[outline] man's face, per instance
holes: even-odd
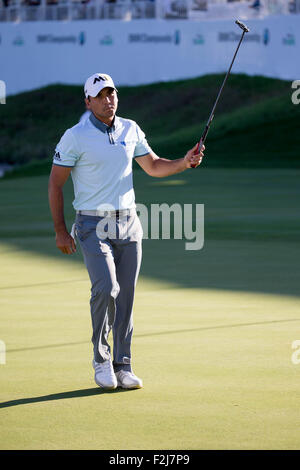
[[[115,115],[117,109],[118,103],[118,99],[116,90],[112,88],[107,87],[102,89],[96,97],[90,97],[87,99],[85,99],[86,106],[95,116],[106,124],[110,125]]]

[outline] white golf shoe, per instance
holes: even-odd
[[[115,373],[117,380],[117,385],[125,389],[135,389],[142,388],[143,384],[141,379],[131,372],[122,370],[115,372]]]
[[[94,378],[97,385],[102,388],[109,390],[115,389],[117,386],[117,380],[113,369],[112,362],[111,360],[107,360],[102,363],[97,363],[94,359],[93,361],[93,367],[95,371],[95,375]]]

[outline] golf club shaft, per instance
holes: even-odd
[[[214,117],[215,110],[223,90],[231,71],[234,62],[241,44],[243,40],[244,36],[247,31],[245,30],[244,29],[238,45],[231,63],[218,94],[209,118],[204,131],[201,137],[196,150],[195,154],[197,154],[200,152],[202,147],[205,142],[210,126]],[[191,168],[195,168],[194,164]]]

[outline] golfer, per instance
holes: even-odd
[[[79,242],[91,283],[91,293],[90,306],[93,332],[92,339],[94,356],[92,362],[95,373],[95,381],[98,386],[105,389],[113,389],[119,386],[127,389],[142,388],[142,380],[132,372],[131,345],[133,329],[132,313],[135,288],[141,262],[142,227],[136,213],[132,173],[132,162],[134,158],[146,173],[154,177],[163,177],[182,172],[193,165],[198,166],[203,158],[203,151],[195,155],[197,144],[183,158],[172,160],[158,157],[151,149],[141,129],[134,121],[122,118],[116,115],[118,100],[117,90],[111,77],[102,73],[96,73],[87,79],[84,88],[86,106],[91,112],[90,117],[67,130],[62,137],[56,148],[49,180],[49,201],[55,229],[57,248],[65,254],[71,254],[76,251],[75,234]],[[73,237],[68,232],[64,217],[63,188],[71,172],[75,197],[73,203],[76,214]],[[112,328],[113,338],[113,362],[111,357],[108,337]]]

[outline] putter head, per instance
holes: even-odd
[[[238,20],[236,20],[235,23],[246,33],[250,31],[248,27],[240,21]]]

